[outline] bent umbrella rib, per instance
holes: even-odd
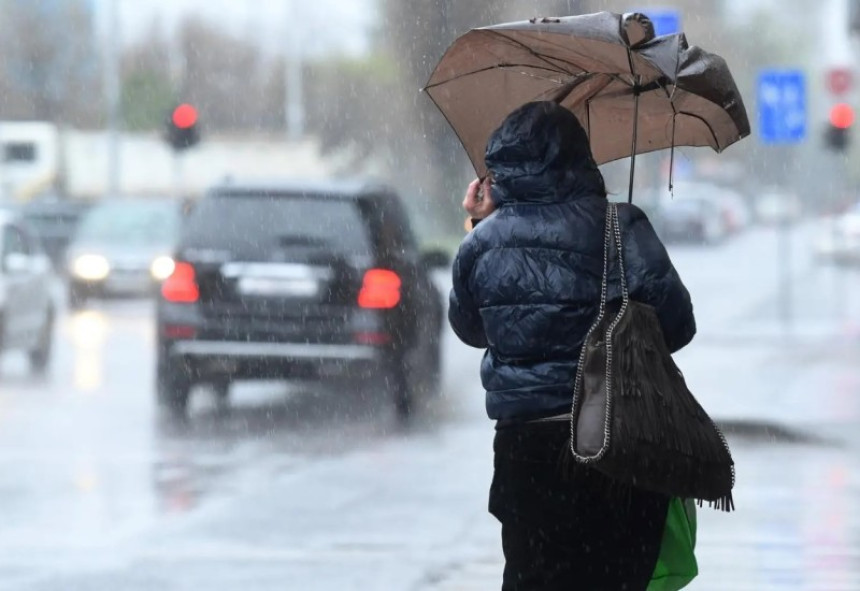
[[[717,146],[716,151],[721,152],[723,148],[713,128],[709,122],[703,117],[694,113],[683,111],[675,111],[675,118],[679,115],[683,115],[691,117],[696,119],[702,122],[706,126],[710,133],[713,139],[716,146]],[[673,105],[673,111],[674,109],[674,103]]]
[[[556,69],[527,64],[500,63],[475,70],[458,74],[450,78],[424,86],[425,91],[447,84],[466,77],[497,69],[520,68],[528,68],[547,71],[557,74],[567,74],[567,72]],[[527,75],[525,71],[520,73]],[[547,80],[553,80],[550,78],[544,78]]]
[[[486,30],[490,33],[500,37],[509,42],[518,46],[538,59],[547,63],[552,66],[561,70],[570,75],[575,75],[576,72],[569,71],[559,67],[559,64],[553,62],[552,60],[574,67],[578,70],[582,71],[583,69],[575,64],[564,59],[547,56],[536,51],[524,43],[498,31],[492,30]]]

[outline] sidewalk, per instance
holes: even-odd
[[[844,591],[860,589],[860,434],[856,426],[860,420],[860,344],[836,339],[785,347],[772,344],[747,346],[729,345],[733,354],[720,360],[718,352],[727,350],[725,343],[701,346],[684,361],[690,382],[708,410],[719,409],[722,419],[752,421],[751,434],[728,436],[737,466],[738,482],[735,492],[736,512],[729,515],[706,509],[699,509],[699,578],[687,588],[693,591]],[[457,542],[462,561],[452,565],[438,580],[415,589],[438,591],[483,591],[499,589],[503,567],[498,525],[489,515]],[[764,420],[816,437],[824,443],[785,441],[755,428],[755,420]]]
[[[732,440],[733,450],[738,466],[739,481],[735,496],[737,511],[728,515],[704,508],[699,510],[698,544],[699,576],[688,588],[692,591],[855,591],[860,588],[860,546],[855,534],[860,523],[857,464],[854,450],[834,448],[806,449],[793,446],[760,446]],[[500,553],[497,527],[493,524],[473,533],[462,543],[464,563],[452,566],[438,582],[419,588],[437,591],[484,591],[499,589],[503,564]],[[484,547],[482,554],[474,549]]]
[[[860,272],[814,267],[799,270],[793,289],[794,316],[789,331],[781,321],[780,310],[773,299],[738,298],[746,307],[736,309],[732,318],[722,317],[719,325],[702,325],[694,346],[676,356],[688,382],[705,408],[719,421],[744,422],[743,435],[728,436],[737,465],[736,512],[729,515],[706,509],[700,510],[698,555],[701,575],[687,588],[693,591],[855,591],[860,588],[860,433],[860,302]],[[437,591],[485,591],[499,588],[503,566],[497,523],[490,516],[457,542],[463,559],[434,581],[418,589]],[[783,441],[755,425],[778,425],[801,436],[795,441]],[[804,443],[804,433],[823,443]]]
[[[759,301],[738,313],[730,322],[702,326],[692,346],[675,356],[692,390],[703,405],[716,419],[745,420],[765,420],[797,427],[820,424],[860,424],[860,299],[852,295],[860,293],[860,271],[813,266],[799,274],[792,287],[792,316],[790,324],[785,324],[775,295]]]

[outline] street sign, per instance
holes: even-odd
[[[838,96],[843,95],[849,91],[853,85],[853,75],[850,68],[843,67],[841,68],[831,68],[826,73],[826,80],[827,90],[831,93]]]
[[[801,142],[806,136],[807,129],[806,86],[804,73],[799,70],[768,69],[760,72],[758,79],[758,123],[760,139],[766,144],[789,144]]]
[[[681,17],[679,11],[672,9],[646,9],[641,12],[648,16],[652,22],[654,26],[656,36],[662,36],[681,32]]]

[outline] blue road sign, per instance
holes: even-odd
[[[758,78],[758,123],[760,139],[766,144],[788,144],[801,142],[807,135],[807,105],[805,75],[801,70],[770,69],[761,71]]]
[[[642,11],[645,14],[650,18],[654,26],[655,34],[659,36],[681,33],[681,17],[679,11],[672,9],[647,9]]]

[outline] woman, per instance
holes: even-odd
[[[594,470],[572,463],[569,448],[569,415],[578,357],[585,335],[598,314],[602,275],[606,192],[603,179],[593,159],[586,134],[574,114],[550,101],[527,104],[511,114],[489,139],[485,159],[492,181],[483,182],[484,198],[478,199],[479,181],[471,183],[463,205],[477,224],[464,240],[454,263],[449,320],[458,337],[469,346],[486,349],[481,368],[488,415],[497,422],[494,446],[495,470],[488,509],[501,522],[505,567],[502,591],[582,590],[587,591],[646,590],[657,559],[668,505],[668,498],[611,482]],[[631,298],[655,306],[669,347],[674,352],[689,343],[696,332],[690,297],[645,215],[633,205],[619,208]],[[620,299],[618,289],[609,288],[610,306]]]

